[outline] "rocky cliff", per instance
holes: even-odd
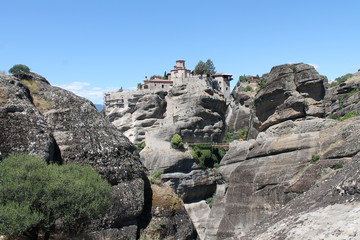
[[[227,103],[220,94],[205,85],[194,82],[173,87],[160,101],[153,104],[149,113],[156,121],[142,129],[146,147],[140,153],[142,161],[150,171],[163,170],[161,181],[171,187],[185,203],[185,207],[197,230],[200,239],[307,239],[309,233],[316,238],[341,239],[354,237],[358,234],[356,228],[357,222],[355,214],[359,207],[358,182],[360,141],[357,133],[360,129],[360,118],[342,119],[347,113],[359,111],[359,74],[354,74],[353,78],[334,87],[329,87],[326,77],[321,75],[310,65],[301,63],[281,65],[273,67],[270,72],[262,76],[262,81],[267,83],[258,89],[255,82],[251,92],[245,85],[236,86],[232,94],[232,101]],[[247,137],[254,138],[247,141],[233,141],[227,153],[222,160],[219,169],[203,170],[191,155],[191,148],[176,150],[171,147],[170,140],[175,133],[182,135],[185,142],[209,142],[221,140],[225,129],[231,127],[236,130],[245,128],[250,130]],[[150,102],[142,101],[145,105],[134,106],[132,116],[141,116]],[[204,199],[211,197],[214,202],[211,208]],[[322,221],[323,217],[335,220]],[[314,222],[318,224],[316,228],[312,227]],[[355,224],[345,224],[352,220]],[[120,123],[122,116],[117,115]]]
[[[225,182],[217,186],[216,200],[203,225],[206,229],[204,239],[307,239],[309,229],[314,229],[311,221],[321,222],[320,218],[316,218],[320,213],[324,216],[333,216],[342,221],[353,218],[351,211],[357,208],[356,204],[343,204],[349,199],[358,199],[357,190],[351,192],[351,196],[342,193],[341,186],[349,184],[356,190],[357,174],[351,173],[350,168],[358,172],[357,154],[360,150],[359,139],[356,133],[359,129],[360,119],[356,118],[341,122],[330,119],[319,118],[325,115],[326,110],[325,106],[329,97],[326,93],[327,82],[325,77],[320,76],[311,66],[302,64],[275,66],[267,76],[269,82],[255,95],[255,112],[260,124],[258,128],[260,132],[256,139],[245,141],[236,141],[231,144],[228,152],[223,159],[221,163],[220,171]],[[323,237],[330,236],[336,239],[357,235],[352,225],[343,226],[335,229],[341,229],[341,234],[323,223],[313,231],[311,236]],[[342,215],[331,206],[335,202],[343,212]],[[337,228],[336,221],[332,221],[333,226]],[[351,103],[343,108],[350,109]],[[291,224],[285,224],[288,220]],[[333,185],[327,183],[332,181]]]
[[[9,154],[17,152],[27,152],[41,156],[49,162],[55,161],[63,163],[74,162],[82,164],[89,164],[111,183],[114,200],[113,208],[107,216],[94,222],[87,232],[86,239],[137,239],[141,228],[146,227],[148,220],[143,217],[151,208],[151,200],[152,192],[146,176],[144,168],[134,145],[97,111],[94,105],[89,101],[63,89],[51,86],[45,78],[33,73],[19,74],[17,78],[12,76],[0,75],[0,145],[1,159]],[[167,224],[165,228],[174,229],[179,228],[174,224]],[[191,235],[191,228],[187,227]]]

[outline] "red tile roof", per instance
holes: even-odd
[[[156,82],[169,83],[173,83],[173,81],[164,79],[154,78],[156,79],[147,79],[143,81],[146,82]]]

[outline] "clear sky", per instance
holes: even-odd
[[[51,84],[68,89],[97,103],[102,103],[103,92],[120,88],[133,89],[148,76],[156,74],[163,75],[164,71],[171,71],[177,59],[185,59],[187,69],[193,69],[199,60],[212,59],[218,72],[234,73],[234,84],[240,75],[247,74],[254,75],[267,73],[274,65],[302,62],[315,65],[319,73],[327,76],[329,80],[348,73],[355,73],[360,67],[360,0],[304,0],[300,1],[282,0],[180,0],[176,1],[172,0],[56,0],[1,0],[0,5],[1,9],[0,20],[1,24],[0,51],[0,71],[7,71],[15,64],[24,64],[30,67],[32,71],[46,77]]]

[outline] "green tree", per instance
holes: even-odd
[[[161,79],[163,78],[159,75],[153,75],[149,78],[152,80],[153,79],[157,79],[155,78],[160,79]]]
[[[85,225],[89,223],[91,219],[99,217],[110,210],[112,197],[109,183],[100,177],[100,175],[88,166],[83,166],[76,164],[61,165],[53,164],[48,164],[43,160],[37,157],[24,154],[17,154],[6,158],[0,164],[0,235],[8,235],[15,236],[22,235],[29,239],[33,240],[38,239],[39,233],[43,234],[45,240],[50,239],[50,233],[55,229],[55,221],[60,221],[67,230],[71,231],[81,231]]]
[[[123,87],[119,87],[121,88],[117,91],[119,92],[123,92]]]
[[[140,83],[137,84],[137,89],[140,90],[142,89],[142,84]]]
[[[206,74],[206,64],[202,61],[200,60],[196,66],[195,67],[193,72],[195,73],[193,74],[200,75]]]
[[[204,62],[200,60],[196,66],[195,65],[194,74],[200,75],[209,74],[211,74],[216,73],[214,64],[213,64],[212,60],[209,59],[205,62]]]
[[[30,72],[30,68],[28,66],[21,64],[17,64],[15,65],[11,68],[10,68],[8,72],[14,75],[26,72]]]
[[[211,59],[208,59],[205,64],[207,72],[207,74],[212,74],[216,73],[216,69]]]
[[[184,147],[183,139],[182,138],[179,134],[175,134],[172,138],[171,140],[171,144],[173,148],[178,149],[183,149]]]
[[[166,79],[167,81],[168,78],[166,70],[164,73],[163,79]]]

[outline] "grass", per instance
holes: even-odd
[[[352,111],[348,112],[344,115],[341,117],[333,114],[329,115],[329,118],[339,121],[344,121],[349,119],[352,118],[359,116],[359,113],[356,111]]]
[[[31,92],[32,93],[34,94],[39,93],[39,89],[38,85],[36,81],[26,80],[22,79],[24,80],[21,80],[21,84],[22,83],[26,86],[28,87]]]
[[[55,104],[51,101],[47,101],[49,100],[42,99],[37,96],[33,96],[34,103],[37,108],[43,113],[48,111],[52,109],[54,105]]]
[[[164,172],[163,170],[157,170],[153,172],[152,172],[149,178],[150,182],[153,184],[159,179]]]

